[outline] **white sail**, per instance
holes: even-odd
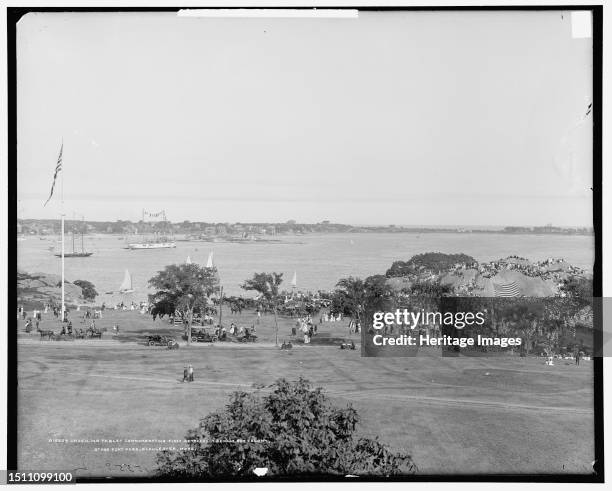
[[[120,286],[119,289],[120,292],[126,292],[133,291],[132,280],[132,278],[128,270],[126,268],[123,281]]]
[[[187,255],[186,264],[192,264],[192,262],[189,255],[188,257]]]
[[[213,262],[213,252],[212,250],[209,254],[206,266],[208,268],[212,268],[214,267]]]
[[[291,283],[292,287],[297,287],[297,272],[294,272],[294,274]]]

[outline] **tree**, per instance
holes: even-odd
[[[560,288],[560,292],[564,293],[568,304],[570,303],[579,308],[583,308],[588,305],[592,305],[593,289],[593,280],[590,278],[585,278],[573,276],[564,280]]]
[[[94,300],[98,294],[96,290],[94,285],[90,282],[85,280],[77,280],[72,283],[81,287],[83,296],[86,300]]]
[[[157,474],[162,477],[176,479],[191,479],[195,477],[252,476],[254,468],[267,467],[270,476],[325,475],[344,476],[348,474],[368,476],[377,475],[382,476],[415,473],[416,467],[410,455],[400,452],[396,453],[377,439],[369,439],[355,434],[359,420],[358,413],[350,406],[342,408],[332,405],[320,388],[313,389],[307,380],[300,378],[296,383],[281,379],[274,383],[272,391],[263,397],[260,393],[234,392],[225,408],[212,413],[201,420],[198,428],[189,431],[186,437],[188,448],[174,452],[165,450],[157,455]]]
[[[363,279],[351,276],[347,278],[340,279],[336,285],[336,289],[332,297],[332,308],[340,310],[344,313],[348,313],[356,322],[360,322],[364,306],[366,290]]]
[[[374,312],[387,312],[396,308],[396,298],[391,288],[387,282],[387,278],[383,275],[372,275],[374,276],[367,277],[364,282],[365,292],[365,303],[364,310],[366,319],[372,320]]]
[[[187,336],[188,344],[191,344],[191,329],[194,311],[203,311],[208,304],[210,296],[218,290],[219,284],[218,277],[214,268],[206,268],[194,263],[189,264],[170,265],[149,280],[149,285],[158,291],[148,297],[153,305],[152,316],[174,315],[177,311],[184,322],[187,321]]]
[[[272,305],[275,323],[275,343],[278,347],[278,331],[277,308],[279,293],[279,288],[282,283],[282,273],[263,273],[255,273],[251,279],[246,280],[244,284],[241,287],[246,290],[256,291],[260,294],[262,298]]]
[[[402,277],[424,272],[437,273],[448,271],[454,268],[456,264],[472,265],[477,262],[474,258],[465,254],[448,254],[437,252],[429,252],[413,256],[409,261],[395,261],[386,273],[386,277]]]

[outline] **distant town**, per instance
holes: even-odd
[[[559,227],[550,225],[530,227],[516,226],[483,229],[475,228],[452,227],[400,226],[393,225],[379,226],[361,226],[333,223],[326,220],[316,224],[298,223],[293,219],[283,223],[217,223],[184,221],[175,223],[158,221],[142,221],[135,222],[123,220],[111,221],[95,221],[65,220],[65,231],[92,234],[111,234],[134,235],[159,232],[184,235],[188,239],[196,239],[218,237],[234,237],[245,238],[266,236],[299,235],[315,233],[485,233],[526,234],[593,235],[593,227]],[[18,219],[16,232],[20,235],[59,235],[61,230],[60,219]]]

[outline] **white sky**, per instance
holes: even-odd
[[[153,211],[165,208],[170,221],[331,221],[356,224],[497,225],[592,225],[592,117],[582,119],[591,100],[592,39],[572,39],[569,12],[360,12],[359,19],[216,19],[178,18],[172,13],[31,13],[18,24],[18,211],[21,218],[57,218],[60,210],[58,195],[44,208],[62,138],[64,142],[64,186],[66,215],[83,215],[90,220],[139,219],[143,208]]]

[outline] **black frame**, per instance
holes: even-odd
[[[594,357],[594,432],[595,460],[593,474],[502,474],[416,475],[384,478],[378,477],[352,478],[321,476],[231,478],[198,480],[174,480],[155,478],[78,478],[77,483],[212,482],[227,483],[270,482],[488,482],[541,482],[604,483],[604,452],[603,357]],[[592,12],[593,72],[593,222],[595,244],[595,258],[593,274],[594,298],[603,297],[602,256],[602,69],[603,5],[551,5],[531,6],[434,6],[397,7],[379,6],[374,7],[328,6],[319,8],[368,11],[510,11],[587,10]],[[8,278],[7,313],[11,312],[17,300],[17,293],[14,286],[17,282],[17,243],[10,239],[17,236],[17,86],[16,61],[16,25],[20,18],[30,12],[176,12],[183,8],[199,7],[7,7],[7,17],[8,169]],[[7,469],[16,471],[17,467],[17,336],[14,329],[8,329],[7,374]],[[603,337],[601,308],[594,308],[594,341],[596,346],[602,346]],[[313,7],[287,6],[278,7],[250,7],[261,9],[297,9],[308,10]],[[229,9],[241,8],[220,5],[200,7],[210,9],[220,8]]]

